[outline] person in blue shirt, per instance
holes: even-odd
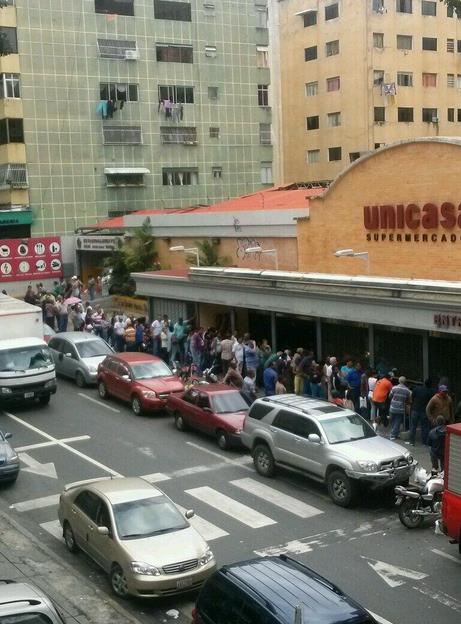
[[[265,396],[272,396],[276,394],[276,385],[278,378],[278,374],[276,368],[276,363],[272,362],[264,371],[263,376],[263,381],[265,393]]]
[[[354,368],[349,367],[349,371],[345,379],[349,387],[352,391],[353,400],[355,408],[355,411],[359,412],[360,395],[362,372],[361,363],[356,363]]]

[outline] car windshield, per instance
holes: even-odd
[[[19,372],[32,369],[43,368],[53,365],[53,359],[50,351],[47,347],[38,345],[20,348],[0,350],[0,372]]]
[[[156,497],[148,498],[114,505],[113,510],[117,529],[120,539],[139,539],[163,533],[172,532],[186,528],[189,524],[169,499],[164,496],[158,496]]]
[[[326,420],[322,422],[323,429],[330,444],[335,444],[353,441],[377,436],[372,427],[358,414],[352,414]]]
[[[242,411],[248,411],[249,407],[239,392],[235,391],[236,392],[225,392],[213,395],[210,395],[211,403],[214,413],[228,413]]]
[[[112,351],[105,341],[101,339],[97,340],[91,340],[74,343],[79,355],[82,359],[100,356],[104,356],[112,353]]]
[[[148,361],[136,363],[132,363],[131,366],[134,375],[134,379],[139,380],[155,378],[157,377],[172,376],[172,372],[170,369],[163,361],[159,360],[160,361]]]

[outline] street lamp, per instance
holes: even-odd
[[[357,257],[362,258],[366,260],[367,266],[367,272],[369,275],[370,269],[369,252],[356,252],[352,249],[342,249],[334,252],[335,257]]]
[[[199,253],[199,249],[195,247],[193,248],[185,248],[185,247],[181,245],[182,246],[173,246],[169,248],[170,253],[171,252],[183,252],[187,254],[190,254],[195,255],[196,259],[196,264],[198,268],[200,266]]]
[[[273,255],[275,259],[275,267],[277,271],[278,269],[278,253],[276,249],[271,249],[265,250],[260,246],[256,246],[254,247],[250,247],[245,249],[246,254],[247,253],[257,253]]]

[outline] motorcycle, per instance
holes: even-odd
[[[406,528],[411,529],[420,527],[425,519],[429,519],[436,521],[441,518],[442,510],[442,496],[444,485],[443,472],[439,473],[433,469],[429,475],[424,469],[419,469],[415,474],[415,486],[396,486],[394,490],[397,496],[396,503],[398,507],[399,518],[401,522]]]

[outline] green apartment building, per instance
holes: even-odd
[[[270,85],[266,0],[3,0],[0,19],[0,239],[55,234],[70,238],[76,228],[95,224],[98,220],[148,208],[170,208],[211,203],[257,190],[272,182],[272,158]]]

